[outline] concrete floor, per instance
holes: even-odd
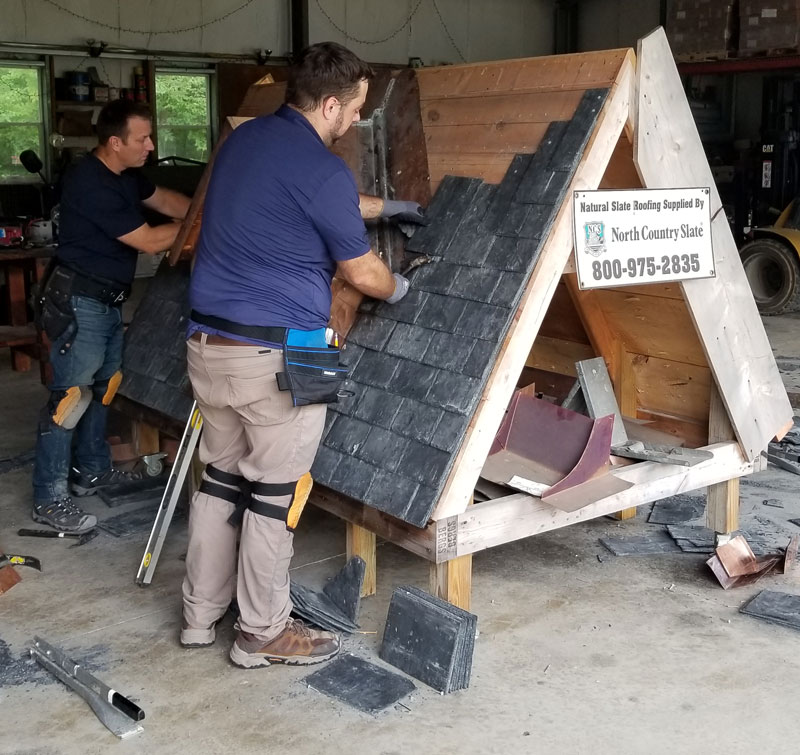
[[[473,609],[480,621],[470,689],[444,697],[423,685],[401,704],[373,717],[350,709],[308,688],[302,680],[314,669],[276,667],[243,672],[230,664],[226,656],[233,634],[230,617],[223,621],[214,648],[184,650],[176,642],[180,619],[179,594],[186,540],[185,521],[177,521],[170,532],[152,587],[141,589],[133,581],[148,533],[117,539],[104,534],[82,548],[69,548],[67,542],[16,537],[17,528],[30,525],[29,467],[0,476],[0,549],[29,553],[43,560],[44,574],[21,568],[22,582],[0,598],[0,753],[103,753],[107,752],[196,753],[413,753],[720,753],[779,752],[797,739],[797,681],[800,676],[800,633],[740,615],[737,608],[762,588],[800,593],[800,568],[786,576],[769,576],[757,585],[724,592],[710,577],[702,556],[686,554],[615,558],[598,543],[598,537],[647,531],[644,509],[633,522],[598,519],[475,555]],[[105,681],[140,702],[147,714],[144,733],[120,743],[104,728],[80,698],[21,659],[37,633],[81,659]],[[345,639],[344,649],[381,665],[377,653],[392,587],[408,582],[427,589],[428,567],[423,561],[389,544],[378,550],[378,594],[363,601],[360,619],[364,633]],[[6,352],[0,356],[0,458],[31,449],[38,407],[46,395],[35,372],[11,373]],[[344,564],[344,525],[313,510],[305,516],[297,536],[293,577],[306,584],[320,585]],[[799,478],[772,468],[742,485],[743,513],[756,510],[782,520],[800,516]],[[767,323],[778,352],[795,355],[793,321],[774,318]],[[96,501],[91,508],[103,518],[120,512]],[[766,497],[781,499],[782,510],[761,506]]]

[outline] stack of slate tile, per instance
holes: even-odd
[[[361,593],[366,567],[365,561],[359,557],[353,557],[334,578],[329,581],[321,592],[292,581],[290,585],[290,597],[293,603],[293,613],[323,629],[336,632],[354,633],[359,627],[357,621]]]
[[[419,527],[425,526],[436,504],[532,272],[547,239],[607,95],[607,89],[587,90],[571,121],[551,123],[535,154],[516,155],[500,185],[489,185],[479,179],[445,176],[427,211],[428,225],[417,230],[406,249],[434,260],[410,272],[411,290],[401,302],[391,305],[369,300],[362,304],[361,315],[349,334],[342,361],[351,369],[351,397],[331,405],[322,442],[311,474],[325,486]]]
[[[379,655],[381,659],[439,691],[445,693],[467,688],[470,682],[477,616],[412,586],[400,586],[393,592]]]

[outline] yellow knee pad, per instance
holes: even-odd
[[[74,429],[92,399],[92,390],[87,386],[71,386],[63,392],[63,396],[58,399],[51,420],[57,425],[68,430]]]
[[[101,402],[105,406],[109,406],[121,383],[123,373],[118,369],[109,380],[105,393],[102,397]]]

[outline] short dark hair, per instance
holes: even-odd
[[[107,103],[101,110],[98,116],[96,128],[99,144],[105,145],[111,136],[116,136],[125,140],[129,131],[128,120],[133,117],[141,118],[152,121],[152,115],[149,107],[144,103],[123,99],[118,99]]]
[[[322,42],[310,46],[301,51],[294,60],[290,69],[285,98],[286,103],[306,111],[312,110],[328,97],[333,96],[346,103],[357,95],[359,83],[363,80],[369,80],[374,74],[372,68],[347,48],[335,42]]]

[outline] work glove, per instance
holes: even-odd
[[[393,294],[384,301],[389,304],[394,304],[400,301],[408,292],[410,285],[409,280],[397,273],[393,273],[393,277],[395,282],[395,288]]]
[[[424,210],[417,202],[400,200],[385,199],[383,207],[379,217],[393,220],[399,223],[412,223],[424,226],[427,222],[424,215]]]

